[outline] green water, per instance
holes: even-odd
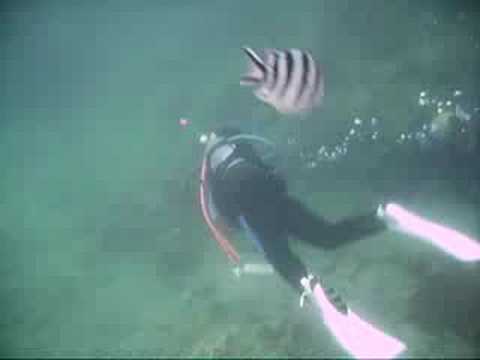
[[[442,95],[460,88],[471,104],[480,105],[480,4],[474,1],[69,1],[3,1],[0,5],[0,279],[0,356],[9,357],[273,356],[345,357],[346,353],[336,344],[313,310],[299,310],[297,297],[276,276],[236,278],[203,224],[196,197],[197,175],[201,152],[198,135],[224,123],[263,134],[278,143],[283,154],[289,154],[286,140],[294,135],[301,146],[317,147],[347,131],[354,116],[381,118],[385,136],[395,138],[419,112],[417,98],[422,89]],[[459,264],[427,245],[401,234],[386,233],[328,253],[295,243],[294,247],[314,272],[329,279],[354,309],[409,345],[405,357],[476,357],[480,356],[479,266]],[[308,171],[295,160],[285,166],[292,191],[323,216],[333,219],[370,208],[390,192],[414,208],[480,238],[478,180],[466,165],[463,184],[473,184],[467,196],[455,179],[456,168],[440,173],[422,171],[424,165],[412,167],[408,151],[399,149],[387,156],[366,149],[334,164]],[[303,119],[283,118],[238,84],[245,62],[240,46],[309,48],[324,67],[326,86],[324,105]],[[182,129],[177,122],[182,116],[191,120],[191,125]]]

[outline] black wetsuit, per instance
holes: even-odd
[[[293,287],[299,291],[303,291],[299,280],[307,274],[307,269],[297,255],[290,250],[288,242],[289,235],[321,248],[331,249],[386,229],[384,222],[378,219],[373,211],[358,216],[346,218],[338,222],[332,223],[316,215],[296,199],[289,195],[285,181],[275,170],[264,163],[249,144],[237,144],[235,150],[209,175],[209,185],[214,203],[221,215],[225,217],[232,226],[239,227],[239,219],[241,215],[257,237],[266,258],[280,275]]]

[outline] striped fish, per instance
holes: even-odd
[[[259,54],[249,47],[242,47],[248,58],[248,70],[241,78],[240,85],[255,86],[254,94],[262,101],[272,106],[281,113],[289,114],[306,112],[321,104],[324,93],[324,79],[318,65],[309,52],[296,49],[279,50],[275,49],[262,49]]]

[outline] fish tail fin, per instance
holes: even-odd
[[[248,57],[249,60],[247,70],[240,80],[240,85],[257,85],[264,81],[267,68],[260,56],[252,49],[249,47],[245,46],[241,47]]]

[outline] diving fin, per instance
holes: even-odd
[[[480,260],[480,243],[464,234],[453,229],[426,219],[414,213],[395,203],[389,203],[385,206],[380,205],[377,210],[377,216],[385,220],[389,228],[412,235],[427,241],[461,261],[466,262],[471,262]]]
[[[350,309],[336,295],[333,304],[330,295],[332,292],[322,288],[320,282],[310,275],[301,279],[301,283],[305,290],[304,295],[302,294],[301,303],[305,294],[312,296],[322,313],[323,321],[329,330],[344,349],[355,358],[360,359],[390,359],[394,358],[405,350],[406,346],[399,340],[381,331],[361,318]],[[340,302],[340,306],[336,305]]]

